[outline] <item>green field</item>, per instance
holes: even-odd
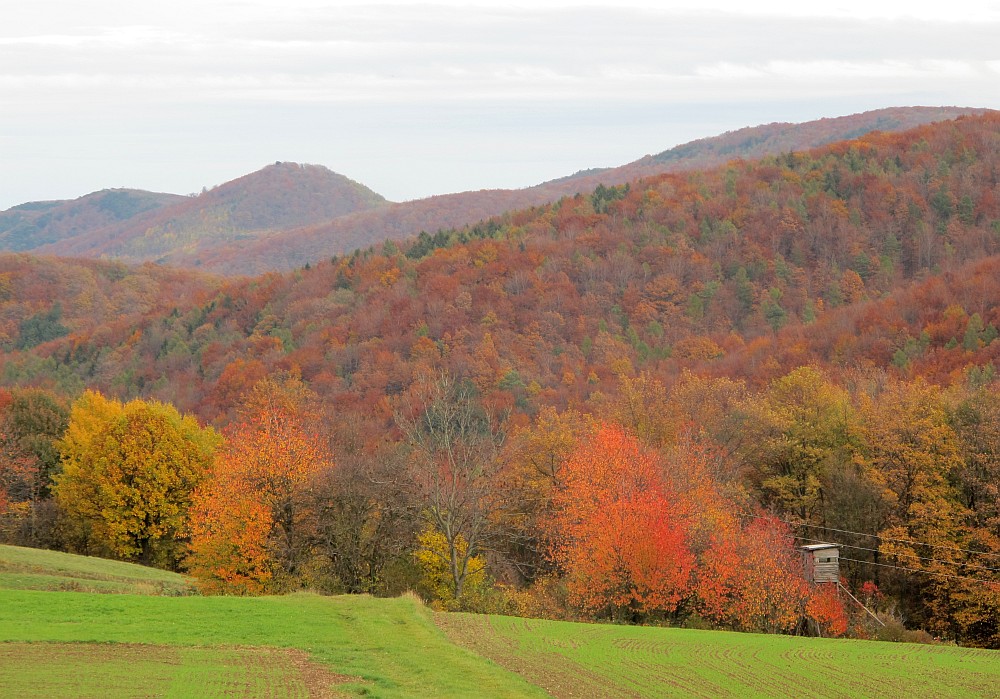
[[[193,583],[189,578],[175,573],[128,563],[51,551],[0,545],[0,589],[33,589],[37,590],[124,593],[147,595],[184,595],[194,593]]]
[[[337,686],[339,678],[308,660],[301,651],[260,648],[217,648],[121,644],[47,643],[0,643],[0,695],[12,697],[68,697],[101,699],[105,697],[170,696],[290,697],[335,696],[328,688]]]
[[[515,671],[558,697],[776,697],[799,696],[824,697],[995,697],[1000,677],[1000,652],[952,647],[708,631],[586,624],[452,613],[438,618],[451,639]]]
[[[960,697],[995,696],[1000,682],[1000,653],[949,647],[572,623],[430,612],[416,598],[379,599],[363,596],[322,597],[310,594],[248,598],[53,591],[52,584],[92,580],[121,584],[119,591],[188,590],[186,578],[126,564],[0,546],[0,648],[0,697],[524,697],[788,697]],[[14,565],[34,572],[10,572]]]
[[[415,598],[382,600],[369,597],[323,597],[308,594],[250,598],[220,597],[153,597],[83,593],[8,590],[0,592],[0,641],[151,644],[157,646],[198,646],[227,649],[234,647],[300,649],[320,666],[353,678],[338,687],[338,692],[387,697],[520,697],[545,696],[543,692],[515,675],[448,641]],[[204,692],[189,695],[181,691],[169,696],[210,696]],[[53,696],[48,691],[35,696]]]

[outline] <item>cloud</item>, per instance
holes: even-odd
[[[996,78],[1000,70],[1000,11],[996,2],[905,3],[899,2],[836,3],[625,0],[621,5],[589,0],[365,3],[324,0],[139,3],[39,0],[7,9],[0,31],[0,176],[19,185],[49,186],[53,161],[84,179],[94,173],[146,168],[178,179],[190,167],[240,167],[289,158],[323,163],[358,179],[406,159],[426,164],[417,175],[400,172],[388,194],[400,198],[445,191],[463,176],[470,187],[524,184],[584,167],[619,164],[688,139],[750,124],[830,116],[894,104],[965,104],[1000,107]],[[513,173],[500,182],[498,160],[532,164],[517,182]],[[149,184],[152,188],[194,191],[213,179],[183,187]],[[143,184],[115,177],[112,184]],[[126,137],[130,148],[115,146]]]

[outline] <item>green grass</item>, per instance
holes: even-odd
[[[1000,682],[1000,652],[949,647],[559,622],[479,615],[431,613],[416,598],[378,599],[365,596],[322,597],[310,594],[255,598],[176,596],[191,591],[187,577],[129,564],[0,545],[0,697],[321,697],[347,696],[398,697],[781,697],[795,695],[815,697],[994,697]]]
[[[318,685],[331,685],[338,696],[413,697],[542,697],[545,693],[512,673],[448,641],[416,598],[381,600],[368,597],[323,597],[308,594],[254,598],[177,596],[193,592],[188,577],[127,563],[0,545],[0,696],[30,697],[237,696],[297,697],[315,693]]]
[[[647,697],[978,697],[995,696],[1000,682],[1000,652],[939,646],[674,629],[586,624],[462,614],[441,615],[435,617],[452,639],[516,671],[556,696]]]
[[[194,590],[191,579],[176,573],[129,563],[44,550],[0,545],[0,589],[64,590],[85,592],[176,595],[192,594]]]
[[[66,697],[85,698],[170,696],[175,697],[241,697],[262,699],[278,695],[295,699],[310,697],[310,687],[291,654],[271,649],[178,647],[165,646],[105,644],[0,643],[0,696],[24,698]]]
[[[291,648],[306,651],[311,659],[334,671],[356,679],[336,687],[341,693],[385,697],[543,697],[546,693],[516,675],[447,640],[417,600],[411,598],[379,599],[362,596],[322,597],[308,594],[251,598],[215,597],[155,597],[27,590],[0,590],[0,642],[48,642],[153,644],[158,646],[249,647]]]

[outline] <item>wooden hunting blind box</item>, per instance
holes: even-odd
[[[807,579],[815,583],[839,583],[839,546],[835,544],[820,543],[805,545],[799,547],[803,554],[803,561]]]

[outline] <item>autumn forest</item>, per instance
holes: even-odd
[[[394,595],[411,589],[440,608],[540,617],[868,638],[953,641],[965,645],[1000,648],[1000,129],[1000,115],[986,113],[695,170],[595,186],[546,204],[316,257],[292,271],[225,277],[190,268],[8,252],[0,260],[0,541],[126,560],[190,573],[205,593],[255,595],[299,590]],[[811,583],[797,546],[839,543],[841,585]],[[386,206],[376,194],[351,190],[374,210]]]

